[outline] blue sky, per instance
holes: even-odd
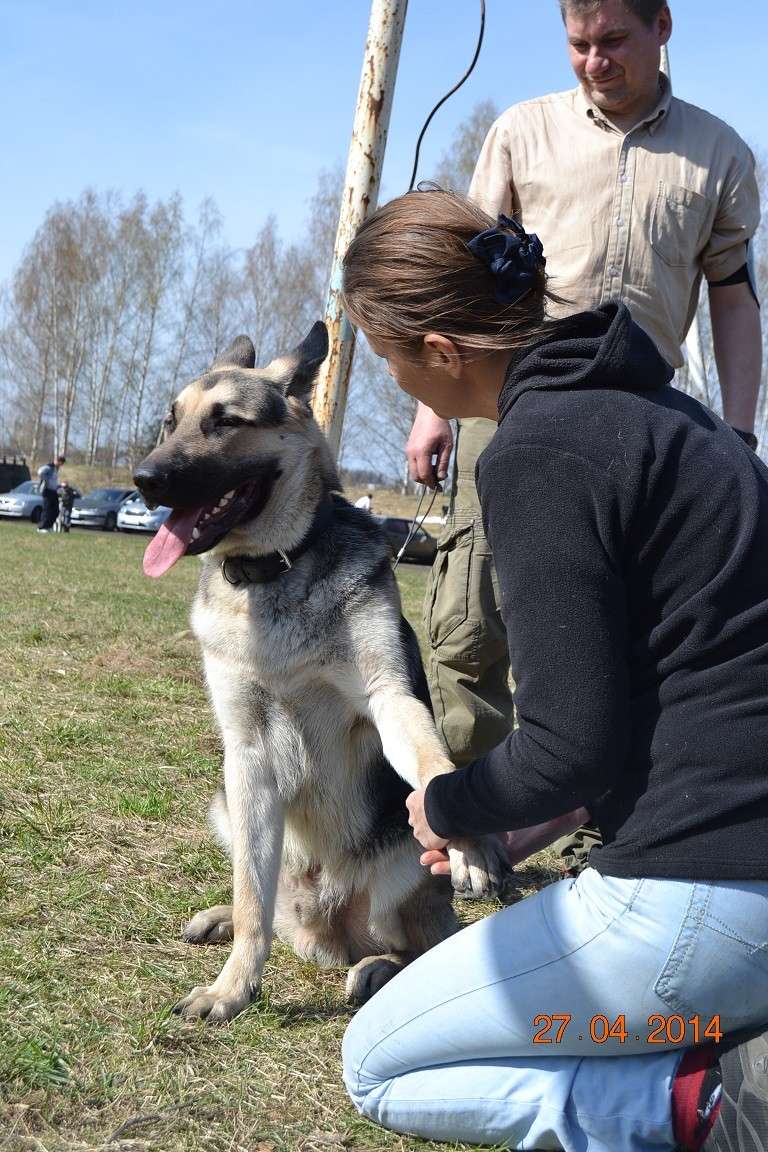
[[[153,199],[180,190],[190,217],[204,196],[214,197],[224,217],[224,239],[233,246],[247,246],[268,214],[274,213],[286,239],[301,233],[318,171],[345,161],[368,21],[368,0],[235,0],[217,5],[195,0],[0,0],[0,99],[4,161],[0,197],[0,282],[8,277],[49,206],[57,199],[75,198],[86,187],[120,190],[127,198],[140,187]],[[768,19],[764,0],[673,0],[675,27],[670,50],[675,93],[729,120],[753,147],[768,151]],[[490,97],[501,105],[573,85],[556,0],[489,0],[485,48],[471,81],[438,113],[426,139],[423,170],[442,153],[456,126],[479,100]],[[478,0],[410,0],[385,166],[382,199],[400,193],[407,184],[416,137],[427,111],[465,69],[477,32]]]

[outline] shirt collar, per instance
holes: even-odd
[[[653,135],[668,114],[672,99],[672,92],[670,80],[664,73],[659,72],[659,96],[656,104],[648,116],[631,130],[641,126],[646,128]],[[593,123],[604,130],[620,133],[619,129],[589,100],[582,86],[579,84],[575,94],[577,110],[584,115]]]

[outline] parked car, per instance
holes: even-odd
[[[417,561],[431,564],[435,558],[437,547],[435,538],[421,528],[417,528],[404,553],[403,559]],[[384,530],[389,539],[393,552],[396,556],[407,539],[413,523],[406,518],[373,516]]]
[[[7,493],[31,478],[31,474],[25,459],[14,456],[9,460],[5,454],[0,462],[0,493]]]
[[[25,480],[10,491],[0,496],[0,516],[30,519],[33,523],[37,523],[42,515],[43,499],[39,492],[38,482],[31,480]]]
[[[136,491],[131,488],[99,488],[75,500],[72,510],[71,526],[100,528],[106,531],[112,531],[116,528],[118,511],[125,500]]]
[[[148,508],[140,494],[137,492],[122,503],[118,511],[117,518],[117,529],[123,531],[137,531],[154,533],[161,527],[172,511],[169,507],[160,505],[152,509]]]

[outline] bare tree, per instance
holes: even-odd
[[[486,136],[492,124],[499,114],[499,109],[492,100],[484,100],[476,105],[466,120],[460,123],[448,149],[440,158],[433,179],[441,187],[462,194],[467,194],[477,160]]]

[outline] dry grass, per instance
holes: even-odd
[[[266,977],[264,999],[229,1026],[218,1028],[178,1020],[168,1008],[193,985],[215,978],[223,952],[182,945],[178,932],[191,911],[228,898],[229,869],[205,833],[205,809],[219,771],[219,749],[205,699],[196,647],[186,625],[196,575],[195,561],[182,562],[158,584],[144,580],[139,569],[143,540],[99,533],[39,536],[27,525],[1,523],[0,532],[3,626],[0,642],[3,682],[0,722],[0,982],[0,1149],[4,1152],[59,1152],[108,1148],[114,1152],[277,1152],[430,1148],[437,1146],[383,1132],[356,1117],[340,1084],[339,1046],[349,1014],[340,971],[319,971],[276,944]],[[418,628],[425,570],[400,568],[407,614]],[[526,872],[520,883],[535,884],[546,875]]]

